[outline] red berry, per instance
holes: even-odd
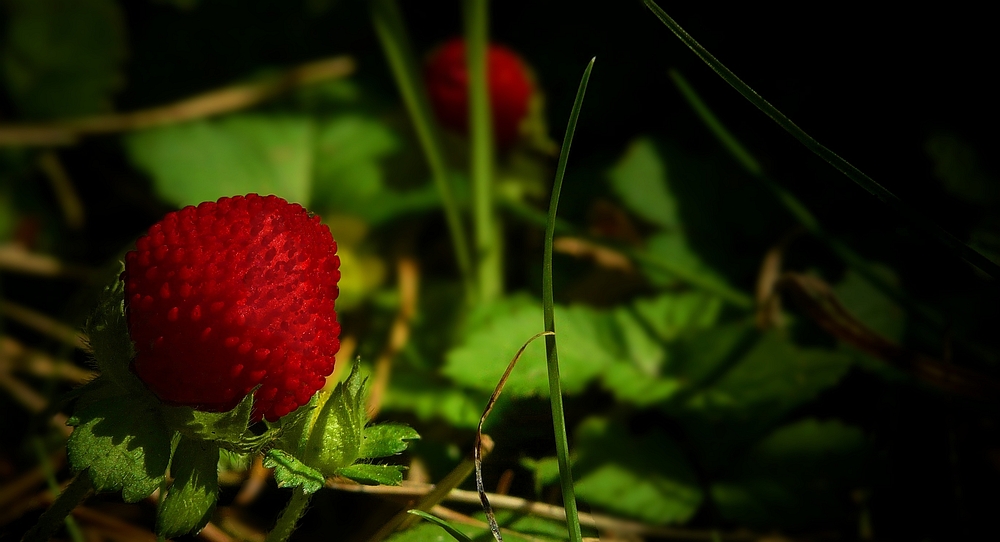
[[[250,194],[189,206],[167,215],[136,242],[136,249],[127,253],[123,276],[128,327],[136,348],[133,371],[164,402],[220,413],[234,407],[256,387],[253,420],[274,421],[309,401],[334,369],[334,357],[340,346],[335,306],[340,275],[337,246],[327,226],[300,206],[274,196]]]
[[[518,139],[520,122],[527,115],[534,86],[526,64],[515,52],[501,45],[490,44],[487,49],[487,74],[495,141],[500,148],[507,148]],[[425,69],[425,77],[431,103],[439,120],[445,127],[464,133],[468,133],[468,77],[464,39],[455,37],[433,52]]]

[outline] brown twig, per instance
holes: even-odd
[[[74,328],[56,320],[47,315],[24,306],[0,299],[0,316],[8,318],[36,331],[80,350],[89,351],[86,337]]]
[[[23,370],[36,376],[50,378],[60,378],[75,384],[82,384],[92,380],[97,376],[96,372],[81,368],[66,360],[58,360],[43,352],[25,347],[20,342],[9,336],[0,336],[0,370],[12,371]]]
[[[91,283],[97,282],[100,275],[98,271],[85,267],[67,264],[51,256],[34,253],[15,243],[0,244],[0,269],[27,274],[56,278],[63,277]]]
[[[466,458],[458,465],[436,485],[427,485],[427,490],[410,496],[419,497],[416,503],[406,508],[428,512],[445,498],[474,471],[474,461],[470,458]],[[409,514],[405,508],[383,524],[368,542],[379,542],[397,530],[404,529],[419,520],[418,516]],[[485,454],[492,450],[493,443],[488,436],[484,436],[483,445]],[[328,480],[326,486],[341,488],[336,481]],[[364,487],[378,487],[396,488],[400,486],[360,486]]]
[[[65,222],[72,230],[78,230],[83,227],[85,219],[84,208],[82,202],[73,185],[72,181],[55,152],[50,150],[42,153],[39,158],[39,167],[49,180],[58,203],[62,211]]]
[[[48,406],[48,401],[36,392],[29,386],[19,380],[6,371],[0,370],[0,387],[6,390],[11,396],[17,402],[33,413],[37,414],[43,412]],[[61,432],[68,438],[73,429],[65,424],[68,419],[63,413],[57,413],[50,420],[50,424]]]
[[[995,400],[1000,394],[1000,379],[962,366],[946,363],[902,346],[882,336],[862,323],[842,305],[829,285],[817,277],[791,272],[783,274],[778,286],[783,293],[787,293],[805,313],[823,329],[833,336],[862,351],[942,390],[987,400]]]
[[[736,542],[758,540],[760,535],[747,532],[724,532],[656,526],[599,514],[579,513],[580,521],[583,526],[624,535],[654,536],[689,541],[715,540],[717,534],[719,539]],[[552,520],[565,521],[565,509],[555,505],[530,501],[518,497],[488,493],[489,500],[495,508],[515,511]],[[436,486],[428,484],[405,484],[401,486],[366,486],[350,482],[328,481],[327,487],[338,490],[376,495],[418,497],[434,490]],[[444,500],[469,504],[480,504],[480,498],[476,491],[452,489],[445,495]]]
[[[758,328],[763,329],[776,328],[782,326],[781,299],[775,290],[781,275],[783,264],[784,255],[789,244],[802,233],[802,229],[797,227],[787,234],[775,245],[769,249],[762,260],[755,291],[755,298],[757,306],[755,320]]]
[[[226,87],[195,96],[170,104],[128,113],[85,117],[45,123],[0,125],[0,146],[55,146],[75,144],[82,136],[116,133],[149,128],[203,118],[248,108],[295,88],[327,80],[344,77],[353,73],[355,66],[353,59],[345,55],[299,65],[273,77],[258,81]]]
[[[401,256],[397,261],[397,268],[398,286],[400,294],[400,306],[392,325],[387,343],[376,362],[374,372],[367,403],[367,410],[369,419],[373,419],[380,410],[385,391],[389,383],[393,361],[406,344],[409,338],[411,321],[416,311],[419,288],[419,268],[415,259],[410,256]]]

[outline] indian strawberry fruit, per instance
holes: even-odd
[[[220,413],[234,407],[249,393],[254,392],[254,420],[274,421],[309,401],[333,371],[340,330],[335,311],[340,273],[337,246],[328,227],[300,206],[274,196],[246,195],[190,206],[167,215],[136,242],[136,249],[127,254],[123,276],[128,327],[137,352],[131,369],[164,402]]]
[[[497,145],[502,148],[510,147],[518,138],[520,124],[529,111],[529,104],[534,91],[534,85],[526,64],[514,51],[501,45],[489,44],[487,50],[487,75],[494,135]],[[439,120],[445,127],[464,133],[468,132],[469,103],[468,98],[468,76],[464,38],[455,38],[445,43],[432,53],[425,69],[425,80],[431,103]]]

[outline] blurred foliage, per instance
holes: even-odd
[[[680,525],[705,532],[742,528],[840,536],[938,540],[975,533],[997,504],[999,429],[996,406],[945,392],[869,351],[855,349],[827,333],[767,280],[768,272],[797,271],[818,278],[862,325],[895,344],[996,380],[1000,353],[996,330],[997,287],[897,226],[897,221],[790,143],[695,64],[638,6],[615,5],[599,15],[567,12],[565,2],[548,6],[495,4],[495,33],[532,63],[545,96],[547,125],[562,127],[584,59],[601,54],[578,131],[560,211],[579,249],[556,257],[556,325],[578,496],[587,509],[659,526]],[[282,96],[238,112],[88,138],[54,150],[66,178],[40,166],[40,155],[53,149],[6,142],[0,150],[0,247],[20,247],[88,268],[112,266],[139,233],[170,209],[241,192],[273,193],[308,206],[328,223],[339,243],[343,275],[338,311],[369,372],[403,318],[410,334],[394,355],[380,418],[411,422],[424,438],[410,455],[435,482],[465,456],[489,395],[518,347],[542,328],[540,292],[541,227],[523,217],[541,211],[555,159],[531,139],[498,157],[498,190],[511,212],[503,214],[507,292],[498,302],[470,307],[464,300],[441,214],[441,202],[372,30],[366,3],[325,0],[243,3],[227,0],[2,0],[0,132],[13,123],[56,122],[151,107],[243,80],[252,81],[317,58],[349,53],[359,66],[349,78],[291,87]],[[851,125],[831,135],[834,150],[857,144],[874,148],[858,162],[891,188],[988,254],[1000,254],[1000,193],[992,140],[943,113],[946,103],[887,136]],[[558,504],[544,350],[540,340],[525,350],[485,428],[498,444],[485,463],[489,489],[505,470],[513,474],[515,495]],[[791,214],[712,140],[669,85],[666,69],[685,68],[781,182],[798,195],[832,233],[863,255],[893,292],[866,279],[817,240],[802,236]],[[0,301],[10,300],[77,324],[101,286],[32,274],[0,267]],[[804,96],[827,91],[838,99],[845,93],[817,62],[798,61],[813,79],[795,83],[785,66],[760,65],[756,80],[817,127],[837,126],[840,114],[880,122],[872,110],[809,110]],[[301,539],[326,537],[322,516],[331,515],[349,540],[360,540],[395,508],[384,506],[347,515],[355,495],[337,492],[306,517]],[[421,56],[437,42],[459,32],[458,5],[430,8],[402,4]],[[34,462],[21,445],[44,428],[20,420],[24,408],[4,398],[5,418],[0,483]],[[560,523],[498,509],[498,519],[513,540],[564,540]],[[462,212],[467,219],[467,141],[450,132],[443,137]],[[0,333],[61,358],[69,355],[36,332],[4,316]],[[420,281],[416,304],[403,298],[397,262],[413,257]],[[423,522],[388,539],[398,542],[451,539],[440,527]],[[721,30],[713,38],[729,49],[739,74],[769,55],[746,53]],[[758,288],[780,299],[776,319],[761,321],[752,301]],[[64,221],[67,200],[82,204],[87,222],[79,229]],[[727,24],[718,14],[688,13],[702,32]],[[70,387],[64,384],[32,376],[29,381],[52,399]],[[476,540],[488,540],[486,528],[455,524]],[[578,31],[605,24],[607,35]],[[780,263],[770,271],[764,263],[776,253]],[[482,520],[475,506],[462,510]]]

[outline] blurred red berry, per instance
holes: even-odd
[[[495,142],[501,148],[508,148],[518,139],[520,123],[528,113],[530,100],[534,91],[534,85],[525,62],[512,50],[501,45],[490,44],[487,49],[487,75]],[[425,69],[425,80],[432,105],[439,120],[445,127],[464,133],[468,133],[468,77],[464,38],[454,38],[441,46],[432,53]]]
[[[339,349],[339,326],[334,309],[340,275],[337,246],[327,226],[300,206],[274,196],[246,195],[190,206],[167,215],[136,242],[136,249],[127,254],[123,276],[128,327],[136,349],[132,370],[163,402],[217,412],[230,410],[255,388],[253,419],[274,421],[309,401],[334,369],[334,357]]]

